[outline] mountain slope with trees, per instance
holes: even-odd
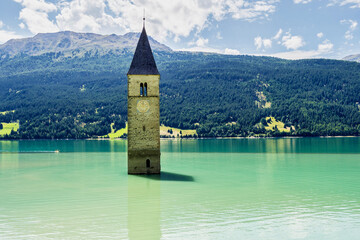
[[[198,136],[203,137],[238,136],[281,136],[360,135],[360,63],[323,59],[292,61],[268,57],[242,56],[172,51],[166,48],[154,47],[154,54],[161,76],[160,86],[161,112],[161,123],[167,126],[182,129],[196,129]],[[0,55],[0,112],[11,111],[0,115],[0,122],[19,122],[20,126],[18,131],[2,137],[31,139],[38,138],[85,138],[105,135],[111,131],[110,124],[114,123],[114,129],[124,128],[127,117],[127,82],[126,73],[130,65],[136,41],[132,45],[107,48],[105,45],[96,49],[71,49],[37,54],[19,53],[12,56],[4,50]],[[284,123],[292,131],[282,132],[275,128],[271,130],[265,128],[266,120],[271,116]]]

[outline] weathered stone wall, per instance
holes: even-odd
[[[129,75],[128,78],[128,173],[133,174],[143,174],[160,173],[160,131],[159,127],[160,123],[159,116],[159,75]],[[147,83],[147,96],[140,96],[140,83]],[[147,166],[146,161],[150,160],[150,166]]]
[[[128,100],[128,150],[141,150],[148,149],[150,150],[160,148],[160,144],[159,113],[159,97],[129,97]],[[145,112],[140,112],[137,108],[139,101],[146,101],[149,105],[149,110]]]

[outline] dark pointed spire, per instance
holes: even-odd
[[[130,75],[160,75],[157,68],[155,60],[153,56],[152,52],[147,35],[144,26],[138,42],[130,68],[127,74]]]

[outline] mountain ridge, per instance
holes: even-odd
[[[125,49],[134,50],[136,46],[140,33],[131,32],[123,35],[118,35],[114,34],[108,35],[104,35],[92,33],[80,33],[69,31],[60,31],[62,32],[50,33],[39,33],[32,37],[19,39],[12,39],[3,44],[0,45],[0,56],[7,56],[12,57],[19,54],[25,54],[31,56],[35,56],[52,52],[61,52],[65,53],[73,51],[77,49],[79,54],[87,51],[92,51],[96,50],[103,54],[113,50],[121,50]],[[152,49],[158,51],[172,51],[172,49],[165,45],[160,43],[150,36],[149,39]]]
[[[354,55],[349,55],[343,58],[342,60],[351,61],[359,62],[360,64],[360,54],[352,54]]]

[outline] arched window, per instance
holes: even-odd
[[[140,83],[140,96],[143,96],[144,92],[144,90],[143,83]]]
[[[144,96],[147,96],[147,83],[145,83],[144,86]]]
[[[150,159],[147,159],[146,162],[146,168],[150,168]]]

